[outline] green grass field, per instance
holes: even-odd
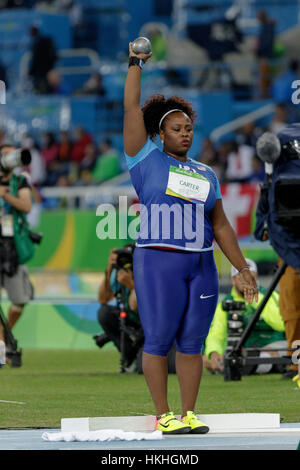
[[[87,351],[62,350],[56,351],[23,350],[23,364],[21,368],[13,368],[6,366],[0,369],[0,428],[46,427],[60,427],[60,418],[81,417],[125,416],[149,414],[153,415],[154,411],[148,390],[143,375],[119,373],[119,355],[116,350],[105,348],[103,350]],[[300,391],[291,380],[283,380],[279,374],[245,377],[239,382],[224,382],[223,376],[212,376],[205,370],[197,403],[196,411],[203,414],[218,413],[279,413],[283,422],[300,422]],[[169,375],[169,405],[175,413],[181,413],[179,389],[176,375]],[[4,401],[12,401],[21,403],[8,403]]]

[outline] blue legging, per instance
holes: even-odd
[[[133,265],[135,286],[140,317],[145,337],[144,351],[150,354],[166,356],[175,339],[178,352],[186,354],[201,354],[204,342],[207,336],[216,307],[218,298],[218,275],[214,260],[213,251],[201,252],[170,251],[152,248],[144,248],[136,247],[134,254],[134,261]]]

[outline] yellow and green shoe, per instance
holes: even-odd
[[[159,430],[163,432],[163,434],[181,434],[188,433],[191,431],[191,427],[187,424],[180,421],[174,416],[173,412],[168,412],[161,415],[160,419],[157,420],[156,425],[156,430]]]
[[[291,380],[296,383],[299,388],[300,388],[300,374],[298,374]]]
[[[181,422],[186,425],[190,426],[190,433],[199,434],[205,434],[209,431],[209,427],[198,419],[198,418],[193,411],[187,411],[187,415],[182,418]]]

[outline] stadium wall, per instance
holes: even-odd
[[[28,349],[98,349],[93,339],[93,335],[103,333],[103,331],[97,320],[97,311],[100,305],[96,302],[62,302],[58,303],[35,301],[26,306],[23,314],[16,325],[13,331],[14,336],[18,343],[18,347]],[[8,302],[3,302],[2,307],[6,316],[9,306]],[[113,347],[111,343],[105,347]]]

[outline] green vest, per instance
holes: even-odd
[[[255,324],[250,336],[246,342],[244,347],[249,347],[254,346],[263,347],[273,342],[281,340],[285,340],[285,336],[284,332],[274,330],[271,326],[266,323],[264,319],[260,316]],[[246,309],[241,312],[243,316],[243,329],[244,331],[252,319],[257,309],[252,305],[248,303],[245,303]],[[267,289],[260,286],[258,291],[265,296]],[[226,296],[223,300],[235,300],[232,293]]]
[[[139,316],[138,311],[130,309],[129,302],[130,290],[126,287],[125,286],[124,293],[124,308],[128,315],[128,319],[137,324],[140,324],[140,320]],[[117,270],[113,268],[111,275],[110,282],[110,286],[112,290],[116,295],[121,291],[122,285],[116,280]]]
[[[272,342],[285,339],[285,329],[284,324],[279,307],[279,294],[274,291],[265,306],[246,344],[247,347],[255,346],[262,347]],[[209,359],[211,352],[216,352],[222,356],[227,346],[228,324],[228,312],[224,311],[222,307],[222,302],[218,302],[214,317],[205,343],[205,353]],[[258,306],[263,299],[266,289],[259,286],[259,297],[257,302],[254,300],[252,304],[245,302],[246,308],[241,312],[243,316],[243,327],[246,327],[256,311]],[[226,296],[224,300],[244,301],[243,296],[242,298],[233,287],[231,293]]]
[[[11,208],[11,212],[13,216],[14,240],[18,256],[19,264],[24,264],[30,260],[34,256],[35,248],[29,234],[29,228],[26,216],[25,214],[12,207]],[[13,174],[11,178],[9,183],[10,189],[11,194],[16,197],[18,196],[18,188],[19,178]]]

